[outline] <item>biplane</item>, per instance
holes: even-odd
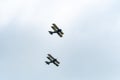
[[[54,31],[47,31],[52,35],[53,33],[57,33],[60,37],[62,37],[64,33],[63,34],[62,29],[59,29],[56,24],[53,23],[51,27]]]
[[[51,61],[47,62],[49,61],[45,61],[45,63],[49,65],[51,63],[52,63],[57,66],[59,66],[60,62],[58,60],[57,62],[57,58],[56,60],[51,54],[48,54],[47,58]]]

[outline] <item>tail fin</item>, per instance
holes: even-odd
[[[49,65],[50,63],[51,62],[45,61],[45,63]]]
[[[48,32],[52,35],[54,33],[51,31]]]

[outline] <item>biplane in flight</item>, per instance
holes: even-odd
[[[54,31],[47,31],[52,35],[53,33],[57,33],[60,37],[63,37],[64,32],[63,34],[62,29],[59,29],[56,24],[53,23],[51,27]]]
[[[61,62],[57,61],[58,60],[51,56],[53,55],[49,54],[48,54],[47,58],[51,61],[45,61],[45,63],[49,65],[51,63],[52,63],[58,67],[60,63]]]

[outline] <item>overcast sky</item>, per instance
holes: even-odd
[[[0,80],[120,80],[120,0],[0,0]],[[55,23],[63,30],[64,34],[63,38],[60,38],[57,34],[51,35],[48,32],[51,28],[52,23]],[[47,60],[46,56],[48,53],[51,54],[58,59],[61,63],[59,67],[52,64],[48,66],[43,62]]]

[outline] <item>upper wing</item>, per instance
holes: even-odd
[[[53,23],[52,25],[57,29],[59,29],[56,24]]]
[[[50,27],[55,31],[59,30],[57,29],[53,26]]]
[[[55,59],[54,56],[53,58],[51,54],[48,54],[48,55],[51,59]]]
[[[51,61],[53,61],[53,59],[49,57],[46,57]]]

